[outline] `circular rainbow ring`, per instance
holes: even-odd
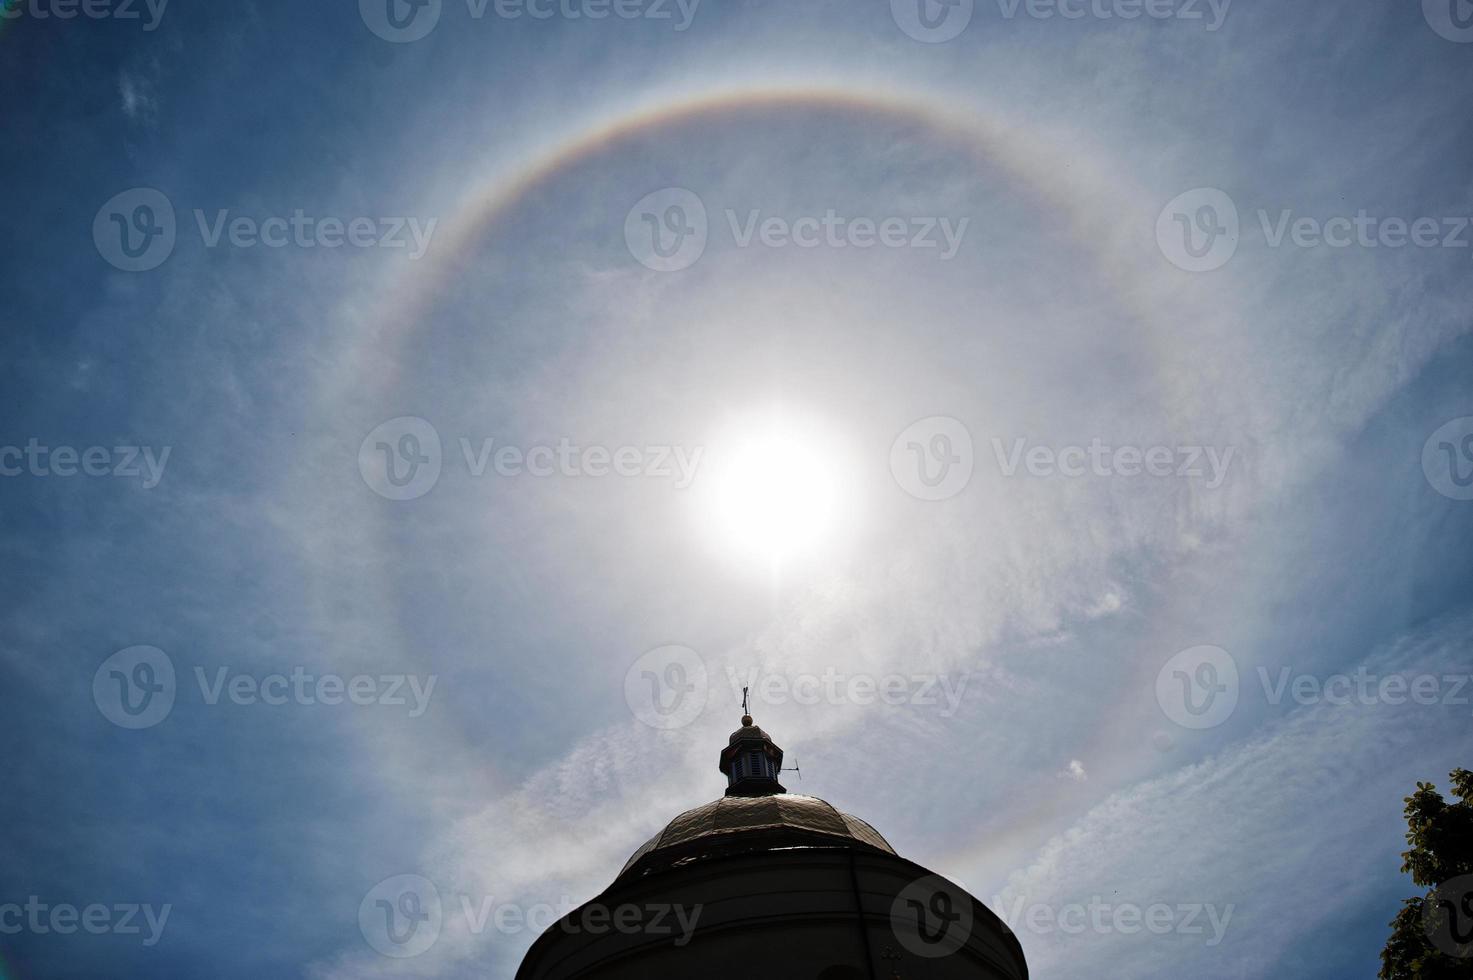
[[[461,260],[525,195],[630,137],[689,122],[718,120],[741,113],[822,110],[926,127],[940,143],[957,147],[1014,180],[1043,206],[1043,216],[1066,229],[1095,267],[1077,272],[1092,278],[1112,297],[1116,311],[1128,314],[1158,358],[1175,333],[1169,323],[1157,323],[1166,264],[1155,251],[1153,228],[1159,209],[1127,179],[1097,166],[1098,153],[1081,147],[1068,135],[1053,143],[1037,137],[1033,120],[1016,121],[971,107],[938,106],[939,97],[807,84],[717,89],[672,100],[645,99],[614,108],[545,141],[521,159],[499,168],[487,179],[471,187],[452,208],[428,254],[381,283],[366,329],[353,331],[363,348],[345,362],[334,387],[339,392],[382,383],[394,374],[399,342],[425,320],[426,307],[454,279]],[[653,187],[632,194],[631,203]]]

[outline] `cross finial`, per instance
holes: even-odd
[[[749,687],[743,687],[743,700],[742,704],[743,714],[742,723],[745,727],[754,724],[749,712]]]

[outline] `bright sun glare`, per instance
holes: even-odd
[[[711,505],[714,527],[725,549],[750,560],[758,560],[777,568],[791,561],[814,555],[834,534],[846,502],[834,442],[818,427],[778,413],[744,425],[734,426],[727,437],[711,447]]]

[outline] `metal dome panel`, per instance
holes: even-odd
[[[633,854],[618,876],[641,874],[677,864],[731,853],[779,847],[806,846],[856,847],[896,854],[886,840],[865,821],[841,812],[822,799],[794,794],[777,794],[757,797],[725,797],[682,813]]]

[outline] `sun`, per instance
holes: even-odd
[[[729,555],[776,569],[820,555],[847,516],[849,505],[842,451],[830,430],[804,415],[772,411],[733,423],[709,448],[707,498],[703,509],[714,537]]]

